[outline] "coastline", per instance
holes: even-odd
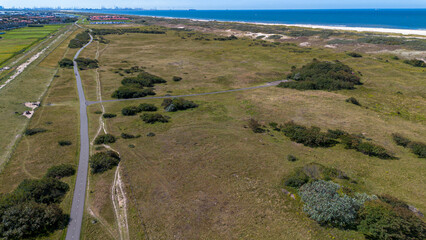
[[[194,21],[204,22],[208,22],[212,21],[219,22],[243,23],[247,24],[268,25],[285,26],[294,27],[309,28],[318,29],[337,30],[346,31],[367,32],[371,32],[391,34],[400,34],[405,36],[422,37],[426,37],[426,27],[423,29],[405,29],[391,28],[369,27],[358,27],[340,26],[326,25],[304,24],[296,24],[276,23],[258,22],[240,21],[236,21],[228,20],[230,21],[223,20],[207,19],[203,19],[179,17],[175,17],[159,16],[138,14],[134,14],[126,13],[127,14],[113,13],[119,15],[124,15],[146,17],[158,18],[169,19],[184,19]],[[84,12],[87,13],[97,13],[95,12]],[[105,13],[98,13],[101,14],[107,14]]]

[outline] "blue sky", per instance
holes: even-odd
[[[200,9],[318,9],[363,8],[426,8],[426,0],[212,0],[124,0],[0,0],[0,6],[11,7],[75,7],[91,8],[110,7],[134,7],[150,9],[156,8],[159,9],[187,9],[191,8]]]

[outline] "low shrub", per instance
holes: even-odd
[[[348,52],[347,55],[355,58],[360,58],[363,56],[361,54],[354,52]]]
[[[383,159],[392,159],[395,157],[391,155],[393,154],[388,153],[386,149],[381,146],[372,143],[366,142],[361,142],[356,149],[358,151],[366,155],[373,156]]]
[[[248,127],[255,133],[262,133],[266,131],[263,129],[261,124],[256,120],[251,118],[252,119],[249,119],[248,123]]]
[[[102,173],[118,165],[120,161],[120,158],[116,152],[110,151],[106,151],[108,152],[100,152],[95,154],[90,157],[89,163],[91,170],[92,174]]]
[[[392,136],[392,137],[396,144],[400,146],[407,147],[411,142],[410,140],[397,133],[393,133]]]
[[[420,158],[426,158],[426,144],[418,142],[411,142],[408,146],[414,154],[415,154]]]
[[[285,135],[291,139],[291,140],[309,147],[329,147],[335,145],[337,142],[329,137],[328,134],[320,132],[320,128],[316,127],[307,128],[301,125],[296,124],[291,121],[286,123],[285,123],[281,129]]]
[[[103,113],[103,118],[113,118],[117,116],[116,114],[109,113],[105,113],[104,115]]]
[[[284,180],[284,185],[289,187],[298,188],[309,182],[310,178],[302,171],[299,169],[297,169],[289,176]]]
[[[131,139],[140,137],[140,135],[136,135],[136,136],[131,134],[123,133],[121,133],[121,137],[124,139]]]
[[[287,158],[288,161],[293,162],[297,161],[298,160],[297,157],[296,157],[293,155],[288,155]]]
[[[115,136],[114,136],[110,134],[103,134],[105,135],[100,135],[96,138],[94,143],[97,145],[103,144],[114,143],[116,140]]]
[[[24,133],[25,135],[30,136],[34,135],[38,133],[42,133],[47,131],[46,129],[40,128],[34,128],[32,129],[26,129]]]
[[[182,98],[172,98],[174,99],[166,98],[168,99],[164,99],[162,105],[167,112],[172,112],[194,108],[198,107],[198,105],[192,101],[186,100]]]
[[[156,134],[152,132],[150,132],[146,135],[149,137],[153,137],[157,135]]]
[[[182,77],[174,76],[173,79],[173,81],[177,82],[182,80]]]
[[[75,60],[80,70],[92,69],[99,68],[98,62],[99,61],[95,59],[83,58],[78,58]]]
[[[329,129],[327,132],[328,136],[333,139],[337,139],[341,137],[342,136],[347,135],[349,134],[345,131],[339,129],[333,130]]]
[[[366,239],[376,239],[380,240],[393,239],[398,239],[402,240],[409,239],[416,239],[420,240],[426,238],[426,223],[416,216],[409,210],[403,207],[395,207],[388,203],[380,200],[366,202],[359,212],[359,221],[358,230],[365,235]]]
[[[426,68],[426,62],[425,62],[421,60],[414,59],[410,60],[404,60],[404,63],[408,64],[415,67],[421,67]]]
[[[323,225],[329,225],[344,228],[349,228],[355,225],[357,217],[357,212],[361,207],[356,200],[344,194],[338,194],[340,187],[337,183],[320,180],[303,185],[299,190],[299,194],[304,204],[303,209],[309,216],[311,218]]]
[[[155,105],[146,103],[143,103],[139,105],[138,108],[139,112],[148,111],[157,111],[157,107]]]
[[[99,110],[98,110],[93,113],[97,114],[102,114],[103,112]]]
[[[125,116],[131,116],[135,115],[140,112],[138,107],[134,106],[127,106],[129,107],[124,107],[122,110],[122,114]]]
[[[74,65],[72,60],[67,58],[65,58],[60,61],[58,63],[61,68],[72,68]]]
[[[278,87],[288,88],[292,88],[300,90],[331,90],[350,89],[354,89],[354,85],[361,85],[360,78],[354,71],[352,68],[338,61],[334,62],[319,61],[315,59],[312,62],[298,69],[296,68],[292,68],[291,73],[286,77],[289,79],[295,80],[290,82],[283,82],[278,85]]]
[[[142,120],[146,123],[154,124],[154,123],[158,122],[162,123],[166,123],[169,122],[170,117],[156,113],[145,113],[140,116]]]
[[[61,140],[62,141],[58,141],[58,144],[61,146],[68,146],[72,144],[72,142],[71,141]]]
[[[361,105],[357,99],[353,97],[351,97],[345,100],[345,101],[349,103],[351,103],[355,105],[361,106]]]
[[[133,85],[123,85],[125,86],[120,86],[112,95],[113,98],[123,99],[136,98],[141,98],[150,95],[155,95],[155,93],[152,88],[143,88]]]
[[[62,164],[56,166],[50,167],[45,175],[45,177],[56,178],[61,178],[70,176],[74,175],[76,171],[74,167],[75,166],[73,166],[69,164]]]

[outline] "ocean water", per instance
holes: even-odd
[[[88,12],[110,14],[119,14],[163,17],[184,18],[206,20],[231,21],[265,23],[300,24],[336,26],[357,27],[384,28],[407,29],[426,29],[426,9],[355,9],[351,10],[82,10],[80,11]]]

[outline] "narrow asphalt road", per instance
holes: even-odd
[[[83,89],[82,82],[80,77],[76,60],[83,49],[93,42],[93,37],[89,34],[91,38],[89,42],[80,49],[75,55],[73,60],[74,66],[74,71],[77,83],[77,88],[79,97],[80,107],[80,152],[76,183],[75,184],[74,193],[71,210],[70,216],[71,220],[68,227],[66,236],[66,240],[80,239],[81,228],[82,224],[84,209],[88,170],[89,150],[88,122],[87,113],[87,104]]]
[[[169,96],[163,96],[147,97],[139,98],[119,99],[115,99],[99,101],[87,101],[87,105],[90,105],[100,103],[111,102],[128,101],[132,100],[151,99],[156,99],[173,98],[186,97],[207,95],[224,93],[240,91],[263,88],[272,86],[276,86],[280,83],[283,82],[287,82],[290,80],[282,80],[278,81],[270,82],[268,83],[263,85],[251,87],[235,89],[219,91],[214,92],[200,93],[183,95]]]

